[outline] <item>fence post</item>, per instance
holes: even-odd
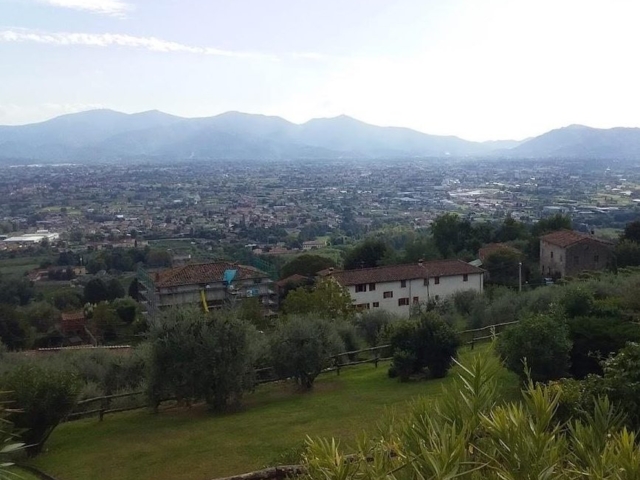
[[[340,373],[340,363],[337,356],[334,359],[334,365],[336,369],[337,374],[339,377]]]
[[[374,364],[375,368],[378,368],[379,359],[379,355],[376,351],[376,355],[374,359]]]
[[[106,411],[108,404],[108,399],[104,397],[103,396],[100,402],[99,421],[102,422],[103,420],[105,410]]]

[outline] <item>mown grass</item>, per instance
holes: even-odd
[[[62,480],[111,480],[142,479],[203,480],[250,471],[278,463],[282,455],[301,446],[307,436],[335,437],[351,445],[361,431],[374,431],[377,423],[391,406],[401,414],[410,398],[420,395],[435,397],[440,395],[443,384],[450,382],[455,370],[445,379],[402,384],[387,377],[387,365],[381,364],[378,369],[367,364],[343,370],[340,376],[330,373],[320,376],[312,392],[299,393],[289,384],[264,385],[246,397],[242,412],[214,416],[201,407],[167,410],[155,415],[144,410],[107,416],[103,422],[91,419],[64,424],[54,432],[43,454],[34,461],[34,465]],[[500,380],[503,395],[510,397],[518,394],[517,379],[505,370]],[[462,360],[476,354],[491,354],[488,345],[461,354]]]

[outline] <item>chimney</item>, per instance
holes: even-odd
[[[418,265],[421,266],[423,265],[424,259],[420,258],[418,261]]]
[[[329,267],[329,272],[333,272],[334,271],[334,267]]]

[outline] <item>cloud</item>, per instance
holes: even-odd
[[[132,11],[132,5],[131,5],[120,0],[36,0],[40,3],[63,8],[85,11],[98,14],[121,17],[125,16],[127,12]]]
[[[277,60],[277,56],[259,53],[226,50],[210,47],[193,46],[165,40],[155,37],[142,37],[123,34],[106,33],[102,34],[57,32],[53,33],[47,33],[35,31],[18,29],[11,29],[7,30],[0,30],[0,42],[19,43],[34,43],[61,46],[78,46],[107,47],[112,46],[143,49],[155,52],[168,53],[174,52],[237,58],[255,58]]]

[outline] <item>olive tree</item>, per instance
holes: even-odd
[[[230,315],[222,315],[218,317],[191,309],[175,309],[169,311],[156,323],[152,326],[150,331],[148,393],[153,404],[157,406],[161,399],[174,396],[188,403],[204,399],[212,410],[218,411],[240,401],[244,392],[254,386],[254,364],[259,351],[256,347],[258,334],[254,327]]]
[[[330,357],[344,351],[344,345],[334,323],[326,320],[311,316],[307,317],[290,317],[279,323],[271,338],[271,353],[274,369],[281,378],[293,378],[302,388],[310,389],[315,379],[320,372],[329,365]]]

